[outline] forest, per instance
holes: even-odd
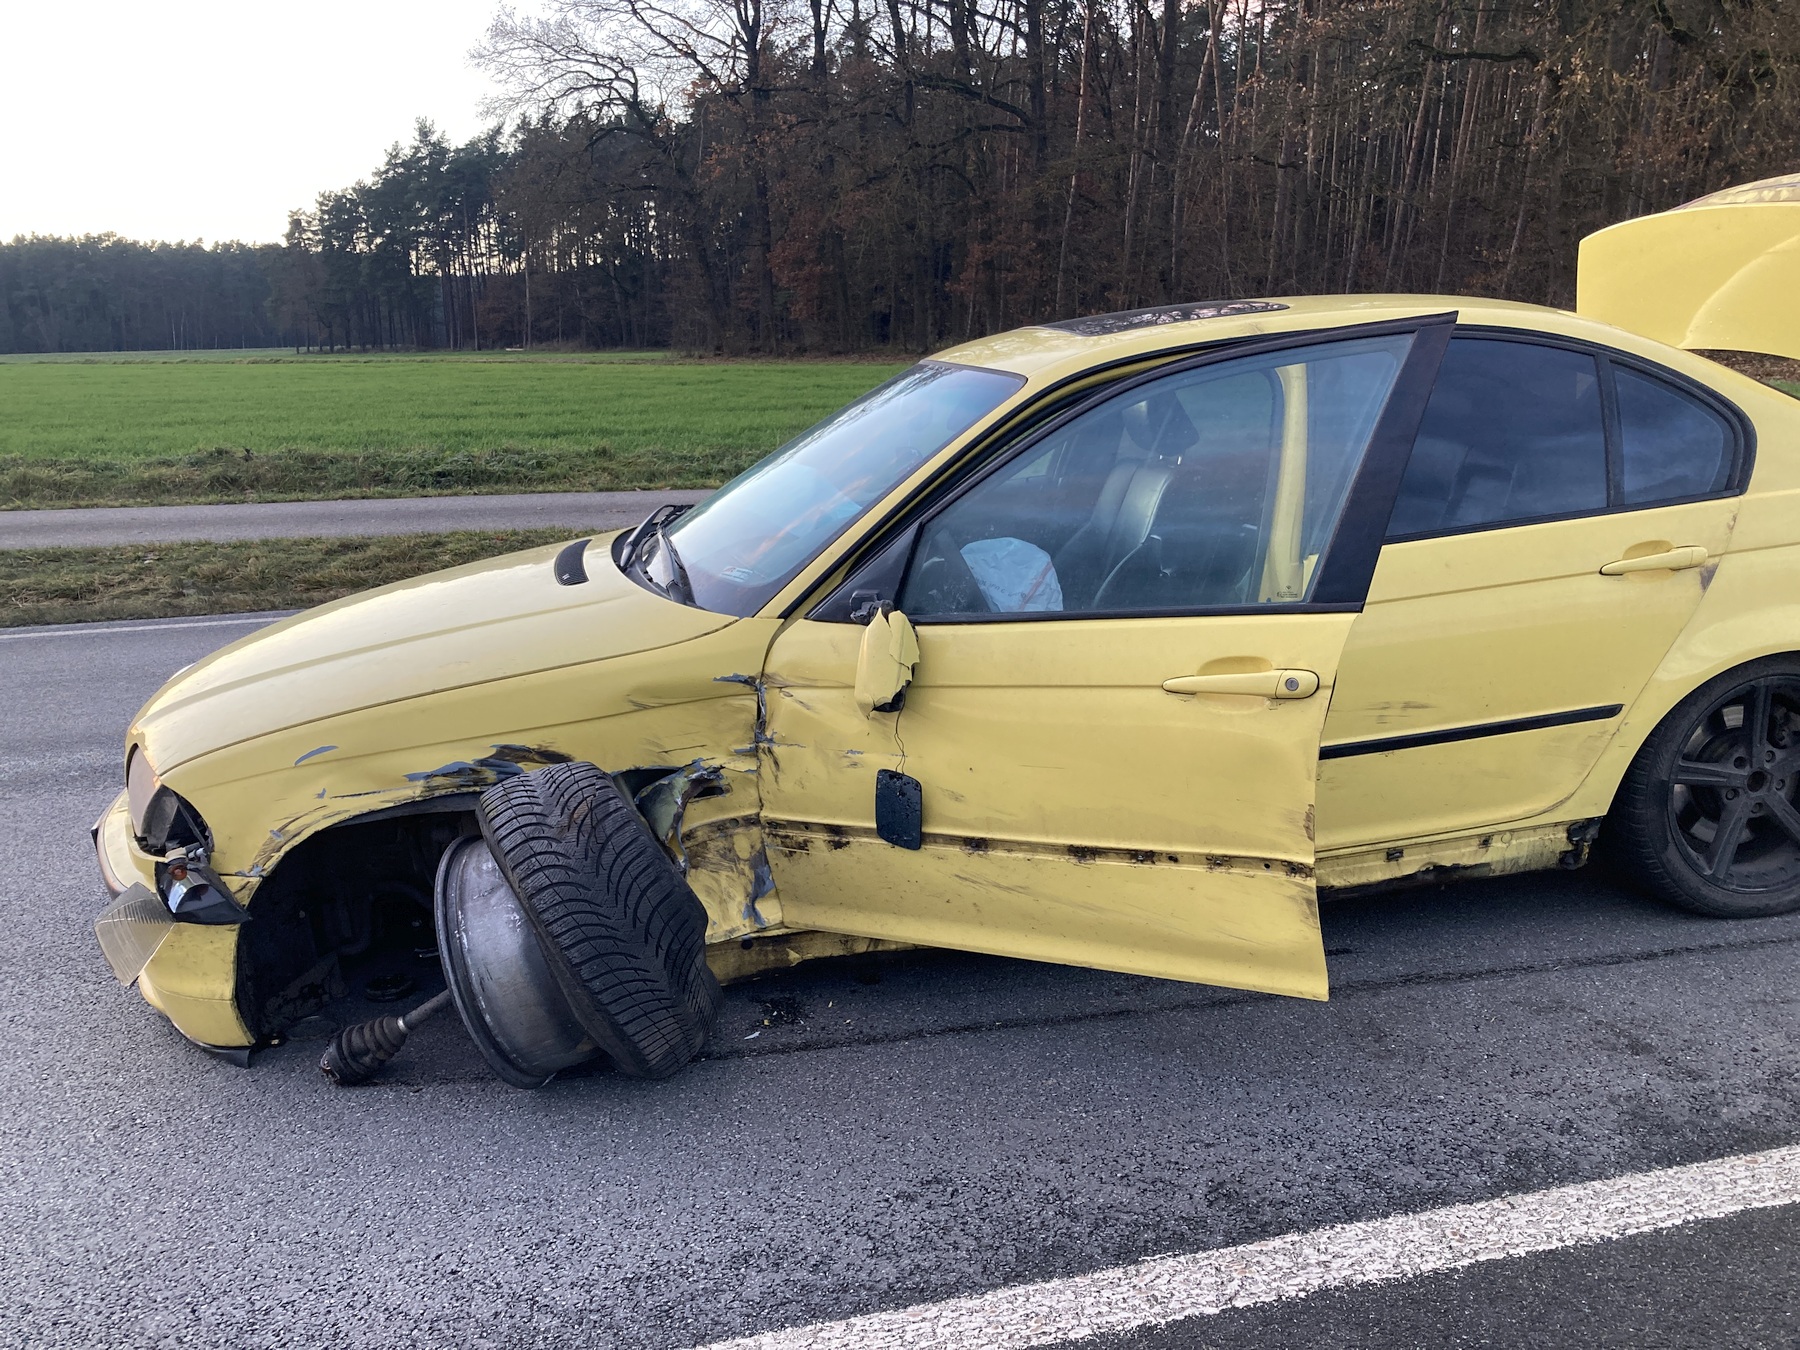
[[[917,351],[1035,321],[1177,300],[1302,293],[1426,291],[1571,303],[1577,240],[1590,230],[1728,185],[1800,169],[1800,17],[1793,0],[545,0],[531,14],[500,13],[476,57],[506,92],[504,120],[461,146],[423,122],[362,182],[322,192],[276,243],[200,245],[28,237],[0,245],[0,351],[288,345],[316,349],[662,347],[718,353]]]

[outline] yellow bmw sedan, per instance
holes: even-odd
[[[1769,915],[1800,906],[1800,402],[1683,348],[1741,348],[1800,357],[1800,178],[1603,231],[1584,245],[1581,314],[1462,297],[1269,298],[1157,308],[1035,326],[940,352],[811,429],[690,510],[661,509],[635,529],[421,577],[277,622],[175,676],[138,713],[125,739],[125,789],[94,830],[112,903],[97,924],[111,966],[194,1042],[236,1056],[346,997],[444,988],[417,1009],[350,1028],[325,1060],[342,1082],[372,1074],[422,1017],[453,1004],[496,1074],[527,1087],[590,1059],[645,1077],[674,1072],[704,1045],[721,982],[818,956],[922,944],[1316,998],[1329,991],[1316,902],[1322,889],[1582,865],[1602,836],[1650,894],[1714,916]]]

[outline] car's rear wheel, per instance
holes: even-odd
[[[1621,858],[1651,892],[1693,911],[1720,917],[1760,917],[1800,909],[1800,701],[1800,659],[1780,657],[1757,662],[1709,681],[1675,708],[1641,748],[1621,788],[1613,820]]]
[[[719,987],[704,957],[706,917],[699,900],[610,776],[592,764],[566,762],[503,781],[483,794],[477,810],[483,834],[541,942],[574,1015],[621,1072],[638,1077],[663,1078],[687,1064],[704,1046],[719,1006]]]

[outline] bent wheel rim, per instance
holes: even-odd
[[[1670,831],[1684,862],[1699,879],[1715,887],[1742,894],[1764,894],[1800,884],[1800,762],[1800,678],[1771,676],[1751,681],[1725,694],[1690,726],[1666,782],[1666,810]]]
[[[597,1048],[573,1017],[544,960],[540,947],[484,840],[472,837],[456,840],[446,851],[439,865],[435,901],[438,947],[453,1001],[479,1051],[499,1078],[519,1088],[542,1087],[561,1069],[596,1057]]]

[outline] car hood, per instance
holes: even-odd
[[[140,711],[129,734],[161,772],[229,745],[317,720],[447,690],[673,645],[726,627],[734,618],[675,603],[624,577],[612,561],[609,536],[595,538],[585,553],[588,582],[559,585],[551,569],[557,545],[508,555],[389,585],[296,615],[229,645],[170,679]]]

